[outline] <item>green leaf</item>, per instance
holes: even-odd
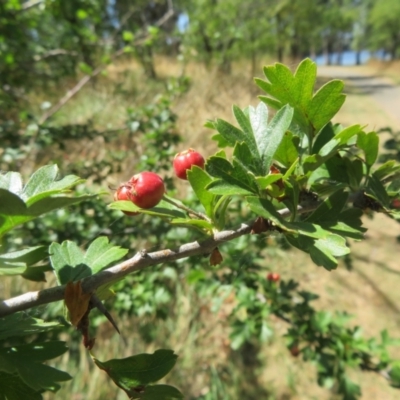
[[[390,207],[390,199],[387,193],[385,188],[382,183],[377,177],[375,173],[374,173],[369,177],[367,187],[367,191],[368,193],[373,195],[373,197],[377,200],[385,207]]]
[[[219,133],[228,144],[232,147],[237,143],[235,142],[246,142],[247,140],[247,135],[242,131],[240,129],[225,121],[220,119],[216,119],[218,120],[215,123],[215,127]]]
[[[279,227],[286,230],[287,222],[283,218],[278,212],[270,201],[266,199],[262,199],[258,197],[249,196],[245,198],[251,210],[261,217],[268,219],[275,223]]]
[[[212,182],[212,178],[202,169],[194,165],[187,173],[187,177],[198,199],[203,206],[205,210],[207,216],[212,217],[213,213],[213,206],[216,196],[211,193],[206,189],[207,185]]]
[[[41,394],[42,391],[38,391],[33,389],[24,383],[18,375],[5,373],[6,372],[0,372],[0,400],[19,400],[23,399],[36,400],[42,400],[43,398]]]
[[[252,107],[249,108],[249,117],[237,106],[233,106],[233,111],[234,115],[242,130],[245,135],[245,139],[244,141],[255,159],[260,159],[256,142],[257,138],[257,133],[255,130],[253,133],[254,126],[252,120],[252,115],[251,113]],[[268,111],[266,117],[262,122],[266,127],[268,120]]]
[[[166,201],[162,200],[157,206],[150,209],[144,209],[140,208],[134,204],[130,201],[118,201],[110,203],[108,207],[112,209],[124,211],[137,212],[144,214],[162,218],[185,218],[185,213],[175,207]]]
[[[0,237],[17,226],[30,221],[41,215],[57,209],[67,207],[92,198],[96,195],[85,195],[77,197],[70,197],[59,195],[52,197],[43,198],[29,207],[16,195],[4,189],[0,189]]]
[[[374,175],[377,179],[381,180],[393,174],[399,173],[400,169],[400,164],[399,164],[394,160],[390,160],[381,165],[378,169],[374,171]]]
[[[58,284],[61,285],[65,284],[71,281],[75,281],[90,276],[92,272],[89,266],[85,264],[85,258],[84,254],[77,244],[71,241],[65,241],[61,244],[52,242],[49,248],[50,258],[51,264],[55,272]]]
[[[359,125],[354,125],[344,129],[338,133],[327,143],[320,149],[318,154],[322,157],[326,159],[328,156],[332,155],[338,151],[338,149],[347,144],[347,143],[353,136],[357,135],[362,132],[362,127]]]
[[[253,129],[259,153],[262,159],[263,165],[263,174],[266,174],[272,164],[274,156],[283,138],[285,133],[289,127],[293,117],[293,109],[287,105],[278,111],[268,125],[268,109],[263,103],[259,103],[256,109],[252,107],[249,108],[250,121]]]
[[[243,189],[248,193],[254,193],[257,189],[257,185],[255,181],[255,177],[247,173],[247,171],[243,170],[237,162],[233,161],[234,163],[233,165],[227,160],[223,158],[214,156],[207,160],[206,167],[207,172],[212,176],[219,178],[223,181],[227,183],[231,187],[237,187],[243,191]],[[211,183],[207,186],[207,190],[212,187],[213,183]]]
[[[249,190],[243,188],[239,186],[228,183],[220,179],[217,179],[213,181],[207,186],[207,189],[211,194],[216,195],[226,195],[230,196],[237,195],[249,195],[253,194],[253,192]]]
[[[47,257],[48,254],[46,246],[37,246],[22,250],[9,253],[5,254],[0,254],[0,275],[16,275],[23,274],[26,270],[28,266],[35,264],[40,261]]]
[[[367,134],[365,132],[361,132],[358,134],[357,145],[364,152],[366,164],[370,167],[374,164],[378,156],[379,148],[379,137],[375,132],[371,132]]]
[[[99,237],[92,242],[85,253],[79,248],[77,244],[71,241],[65,241],[61,244],[56,243],[52,243],[49,248],[51,264],[55,272],[59,286],[68,282],[82,279],[98,272],[113,263],[119,260],[127,254],[128,250],[115,245],[110,244],[107,237]]]
[[[41,363],[59,356],[68,350],[64,342],[58,341],[51,341],[42,343],[31,343],[26,345],[16,346],[7,348],[0,348],[0,357],[7,366],[7,371],[19,376],[24,383],[35,391],[48,390],[56,392],[60,387],[59,382],[70,380],[71,376],[65,372],[56,369]],[[4,372],[4,368],[0,366],[0,370]]]
[[[137,396],[132,397],[132,399],[149,400],[170,400],[183,399],[184,397],[182,393],[179,390],[172,386],[163,384],[158,385],[154,385],[148,386],[144,389],[143,393],[138,393]]]
[[[175,364],[178,356],[171,350],[160,349],[151,354],[140,354],[122,359],[114,359],[104,362],[94,359],[95,364],[101,369],[105,371],[116,384],[123,389],[129,391],[139,386],[145,386],[159,380],[169,373]]]
[[[20,173],[11,171],[4,174],[0,174],[0,189],[5,189],[13,193],[18,195],[22,192],[22,188],[23,184],[22,179]]]
[[[251,151],[247,144],[244,142],[237,142],[234,148],[233,157],[235,161],[241,164],[242,169],[246,170],[246,174],[250,173],[258,175],[258,174],[262,174],[261,161],[258,156],[258,152],[255,153]],[[256,157],[253,155],[256,154]]]
[[[305,59],[298,66],[296,71],[293,75],[287,66],[279,63],[264,68],[264,73],[269,82],[260,79],[256,79],[256,84],[270,96],[274,99],[262,96],[259,98],[264,102],[273,108],[278,109],[287,104],[294,108],[294,119],[307,134],[310,138],[314,136],[328,123],[341,107],[345,99],[345,95],[342,94],[343,86],[343,82],[336,80],[331,81],[324,85],[317,91],[312,98],[312,94],[316,79],[316,64],[309,59]]]
[[[323,221],[335,221],[340,213],[343,209],[347,202],[348,198],[348,193],[343,190],[338,190],[322,202],[315,211],[314,211],[307,217],[306,221],[313,223],[320,223]]]
[[[91,243],[86,252],[84,258],[85,262],[91,269],[93,274],[97,273],[111,264],[121,259],[128,253],[128,249],[121,248],[120,246],[115,246],[110,243],[108,238],[104,236],[99,237]]]
[[[57,322],[45,322],[44,320],[35,318],[28,316],[25,313],[19,312],[6,317],[0,318],[0,340],[11,338],[17,336],[24,336],[49,331],[62,326]]]
[[[294,135],[290,131],[286,131],[279,146],[276,151],[274,155],[274,159],[285,167],[287,168],[291,166],[295,161],[298,157],[298,149],[297,149],[299,142],[299,137]]]
[[[346,97],[342,92],[344,87],[343,81],[339,80],[332,80],[324,85],[316,92],[307,108],[308,118],[312,125],[315,132],[319,132],[336,114],[342,106]]]

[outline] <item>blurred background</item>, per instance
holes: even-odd
[[[170,164],[175,153],[192,146],[207,158],[218,149],[204,123],[217,117],[233,122],[231,105],[245,106],[258,104],[254,76],[263,77],[262,66],[280,61],[294,69],[305,56],[318,63],[318,86],[332,78],[344,79],[348,99],[334,121],[346,125],[358,123],[381,133],[382,161],[400,158],[400,2],[396,0],[153,0],[1,0],[0,5],[0,171],[20,171],[25,178],[43,164],[57,163],[63,175],[74,173],[87,180],[78,192],[107,192],[101,198],[43,217],[6,236],[3,244],[7,250],[17,250],[24,246],[73,240],[84,248],[99,235],[107,235],[113,243],[128,248],[132,256],[139,248],[150,250],[176,246],[199,237],[183,228],[170,229],[166,223],[143,216],[132,218],[106,208],[116,187],[141,169],[159,172],[167,182],[169,193],[192,205],[194,197],[186,185],[173,178]],[[315,367],[291,356],[286,347],[284,322],[270,318],[262,329],[252,323],[261,316],[251,308],[253,292],[241,290],[241,281],[250,273],[279,272],[284,279],[296,279],[302,287],[321,295],[315,303],[318,309],[345,310],[354,315],[351,323],[361,325],[366,335],[377,335],[383,329],[399,332],[400,318],[400,268],[397,263],[399,224],[381,215],[364,220],[371,229],[364,243],[351,243],[353,255],[331,274],[312,265],[305,255],[287,247],[280,237],[242,238],[224,247],[224,265],[218,270],[209,267],[207,259],[191,259],[158,267],[130,277],[118,284],[109,305],[123,334],[120,339],[100,315],[92,314],[92,328],[97,339],[94,354],[101,360],[154,351],[158,347],[174,349],[179,355],[178,365],[166,379],[193,400],[242,399],[336,399],[333,393],[317,386]],[[70,351],[55,363],[76,376],[55,395],[49,394],[46,399],[120,399],[125,398],[91,362],[75,331],[59,333],[70,345]],[[353,379],[363,387],[363,399],[392,400],[399,396],[377,375],[355,372]],[[50,274],[47,283],[25,283],[7,277],[0,285],[2,299],[56,284]],[[35,314],[54,319],[62,310],[62,303],[31,311]],[[232,205],[232,227],[247,216],[239,200]]]

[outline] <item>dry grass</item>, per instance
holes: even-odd
[[[365,218],[365,225],[370,228],[366,242],[352,244],[354,255],[354,270],[349,272],[342,265],[336,271],[328,272],[311,264],[308,257],[296,250],[284,251],[278,250],[274,256],[267,256],[265,261],[285,278],[293,278],[300,281],[304,289],[318,293],[321,297],[317,303],[318,307],[333,310],[345,310],[354,315],[354,324],[361,325],[367,336],[377,335],[384,328],[395,334],[400,330],[400,293],[397,288],[400,282],[400,269],[395,256],[399,251],[399,243],[394,239],[399,233],[399,225],[381,214],[372,220]],[[124,321],[122,328],[126,342],[104,329],[99,337],[95,351],[99,358],[123,357],[136,352],[151,351],[158,345],[175,349],[180,355],[178,369],[167,379],[195,397],[210,390],[210,367],[215,366],[235,367],[230,357],[226,313],[231,306],[228,301],[218,314],[211,311],[208,298],[200,305],[199,299],[183,281],[176,311],[176,320],[160,327],[160,335],[156,344],[147,345],[140,338],[136,330],[138,321]],[[190,146],[198,149],[208,156],[216,150],[215,144],[210,140],[211,132],[203,127],[204,121],[218,117],[232,121],[231,104],[243,107],[256,104],[259,91],[251,81],[249,69],[241,65],[234,66],[231,76],[224,76],[216,70],[193,64],[183,66],[164,58],[156,61],[159,77],[178,76],[183,72],[191,77],[192,82],[189,91],[175,101],[173,108],[178,116],[178,129],[184,140],[183,147]],[[109,68],[108,74],[94,86],[88,86],[56,116],[54,123],[61,124],[75,122],[83,123],[93,118],[96,125],[112,128],[118,127],[124,119],[126,106],[143,104],[163,89],[163,83],[149,83],[135,64],[125,61]],[[285,325],[279,321],[273,321],[277,334],[270,343],[262,348],[258,357],[266,365],[254,371],[257,384],[269,390],[269,399],[293,400],[332,399],[331,394],[315,385],[315,368],[289,356],[281,336],[285,331]],[[81,364],[77,367],[78,375],[72,383],[67,385],[54,397],[49,394],[47,398],[83,399],[124,398],[109,382],[101,371],[92,368],[85,352],[81,351]],[[346,125],[358,123],[367,124],[374,130],[390,124],[390,119],[369,95],[349,94],[347,101],[335,120]],[[364,394],[361,400],[395,400],[400,396],[380,377],[371,373],[355,373],[352,377],[361,384]],[[39,94],[33,100],[37,105],[47,97]],[[235,379],[242,383],[241,372],[237,370]],[[61,363],[65,366],[69,362],[66,355]],[[388,68],[385,73],[389,75],[396,71]],[[193,312],[199,313],[193,322]]]

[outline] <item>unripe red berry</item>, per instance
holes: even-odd
[[[140,173],[133,176],[127,183],[131,186],[130,195],[130,199],[133,203],[139,207],[144,209],[148,209],[156,206],[161,200],[165,192],[165,188],[163,180],[160,176],[152,172],[145,171]]]
[[[280,275],[277,273],[270,273],[267,275],[267,279],[272,282],[278,282],[280,279]]]
[[[187,171],[191,169],[191,167],[195,165],[203,169],[204,169],[205,160],[202,155],[193,149],[189,148],[188,150],[178,153],[175,157],[173,163],[174,170],[177,177],[181,179],[187,180]]]

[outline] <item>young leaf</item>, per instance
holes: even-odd
[[[156,382],[168,374],[175,364],[178,356],[171,350],[160,349],[151,354],[140,354],[122,359],[113,359],[108,361],[102,362],[95,358],[93,359],[95,363],[100,369],[104,370],[117,385],[124,390],[131,391],[135,388],[142,386],[146,386],[151,383]]]

